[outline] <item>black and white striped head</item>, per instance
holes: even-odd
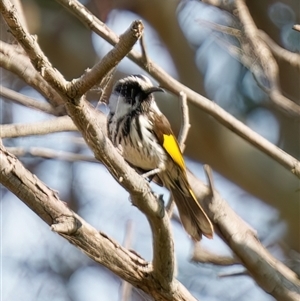
[[[144,113],[142,112],[146,111],[150,107],[153,102],[156,107],[152,93],[155,92],[163,92],[162,88],[154,86],[153,85],[149,78],[143,75],[131,75],[117,81],[113,88],[112,94],[111,94],[108,105],[110,110],[110,114],[116,114],[120,117],[124,116],[133,111]]]

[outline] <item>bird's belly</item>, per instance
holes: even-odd
[[[124,158],[130,163],[135,166],[145,170],[152,170],[158,168],[164,169],[165,167],[166,155],[160,145],[154,142],[152,143],[147,143],[145,140],[144,143],[138,142],[133,144],[128,141],[130,143],[122,143],[122,152]]]

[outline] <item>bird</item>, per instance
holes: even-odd
[[[163,184],[171,193],[177,207],[182,225],[190,237],[195,241],[201,240],[202,234],[208,238],[213,238],[213,225],[205,212],[197,200],[187,178],[187,171],[184,159],[177,140],[172,130],[168,120],[158,107],[154,95],[155,92],[164,92],[163,88],[153,85],[148,76],[138,74],[136,75],[130,75],[120,79],[115,83],[108,101],[109,113],[107,119],[107,128],[108,136],[115,147],[119,149],[125,160],[132,166],[143,173],[144,177],[157,176]]]

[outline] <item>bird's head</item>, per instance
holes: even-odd
[[[116,82],[109,100],[109,108],[112,115],[116,113],[120,116],[127,114],[131,111],[143,112],[150,108],[152,102],[154,102],[153,92],[165,92],[162,88],[154,86],[148,77],[141,75],[131,75],[121,79]]]

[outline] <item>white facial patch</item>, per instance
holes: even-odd
[[[132,109],[132,108],[131,104],[127,103],[124,98],[117,93],[113,93],[110,97],[109,102],[109,106],[110,112],[111,114],[115,114],[115,118],[119,118],[124,116],[128,114]]]

